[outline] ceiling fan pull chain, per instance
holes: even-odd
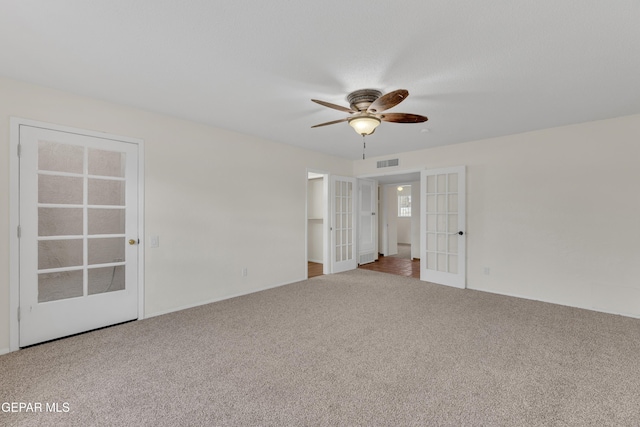
[[[366,145],[365,136],[363,133],[362,137],[363,135],[363,160],[365,159],[365,155]]]

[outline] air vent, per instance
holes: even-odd
[[[391,160],[387,160],[379,161],[377,163],[377,168],[382,168],[398,166],[399,164],[399,159],[389,159]]]

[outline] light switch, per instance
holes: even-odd
[[[150,247],[153,248],[158,248],[159,246],[159,236],[150,236]]]

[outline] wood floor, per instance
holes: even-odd
[[[323,264],[319,263],[312,262],[308,262],[308,278],[310,278],[323,275]]]
[[[420,277],[420,260],[412,260],[394,257],[385,257],[381,255],[377,261],[359,266],[359,268],[374,271],[416,278]],[[308,277],[310,278],[322,275],[323,273],[323,265],[318,263],[308,262]]]
[[[393,257],[387,257],[380,255],[377,261],[359,266],[359,268],[374,271],[392,274],[420,279],[420,260],[416,259],[412,260],[408,259]]]

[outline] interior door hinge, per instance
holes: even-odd
[[[18,307],[17,310],[17,318],[19,322],[21,319],[21,314],[20,307]]]
[[[21,227],[22,226],[18,225],[17,230],[17,237],[20,238],[21,238]]]
[[[21,144],[18,144],[17,147],[17,153],[18,157],[21,157]]]

